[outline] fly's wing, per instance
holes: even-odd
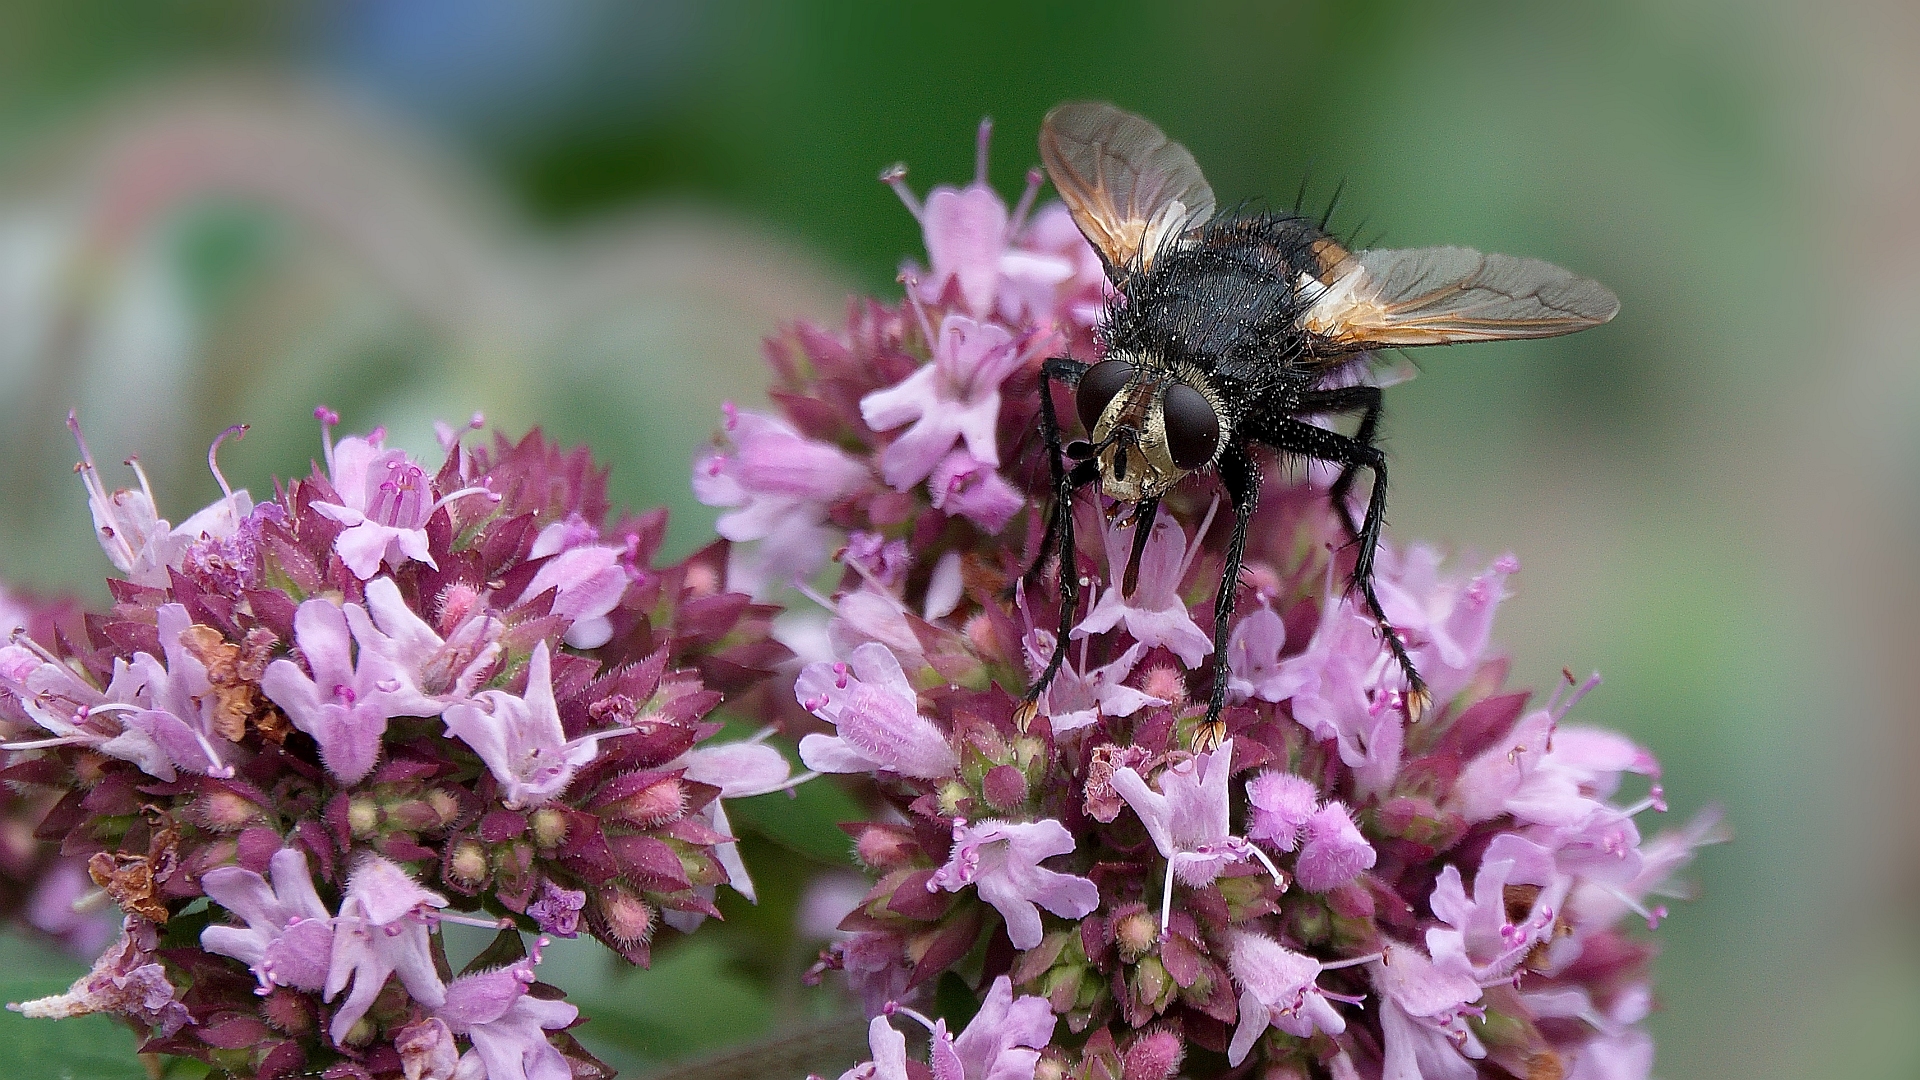
[[[1620,304],[1606,287],[1544,261],[1450,247],[1352,252],[1326,271],[1322,281],[1303,284],[1321,290],[1299,323],[1332,353],[1391,347],[1556,336],[1603,324],[1614,317]]]
[[[1160,247],[1214,216],[1214,193],[1190,153],[1147,120],[1104,103],[1068,102],[1053,108],[1043,121],[1038,144],[1045,168],[1081,231],[1102,257],[1110,276],[1148,266]]]

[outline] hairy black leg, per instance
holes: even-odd
[[[1079,573],[1071,508],[1073,492],[1099,478],[1097,462],[1081,462],[1072,471],[1063,473],[1055,493],[1056,506],[1062,509],[1055,515],[1059,523],[1057,575],[1060,607],[1055,646],[1044,671],[1032,684],[1024,700],[1029,705],[1034,704],[1059,671],[1068,652],[1070,633],[1076,621],[1079,596]]]
[[[1227,688],[1229,667],[1227,653],[1230,620],[1233,613],[1250,520],[1258,504],[1261,476],[1258,464],[1243,444],[1236,444],[1228,449],[1221,462],[1219,472],[1235,513],[1234,528],[1228,545],[1226,563],[1216,598],[1214,635],[1213,684],[1207,717],[1196,735],[1196,750],[1209,750],[1220,743],[1224,735],[1224,725],[1220,718]]]
[[[1374,445],[1376,427],[1383,410],[1383,394],[1378,386],[1359,385],[1309,393],[1303,396],[1297,412],[1306,415],[1331,414],[1336,415],[1362,411],[1361,422],[1353,437],[1354,441],[1369,447]],[[1329,498],[1346,528],[1350,539],[1360,540],[1360,529],[1353,519],[1347,497],[1358,471],[1359,465],[1349,463],[1344,465],[1339,476],[1329,491]]]
[[[1374,560],[1386,510],[1387,477],[1385,455],[1374,445],[1291,418],[1262,418],[1247,424],[1247,436],[1280,451],[1295,453],[1352,468],[1367,467],[1374,475],[1365,519],[1358,531],[1358,552],[1350,587],[1359,589],[1368,609],[1381,628],[1386,643],[1408,681],[1407,709],[1410,718],[1417,720],[1425,710],[1429,695],[1424,681],[1417,673],[1399,634],[1389,623],[1373,587]]]
[[[1035,563],[1025,576],[1031,579],[1057,552],[1060,612],[1055,648],[1042,675],[1032,684],[1024,701],[1031,706],[1059,672],[1066,656],[1078,605],[1079,579],[1072,515],[1072,496],[1077,489],[1099,479],[1098,460],[1081,461],[1070,471],[1063,468],[1059,426],[1053,403],[1051,382],[1055,377],[1074,386],[1088,366],[1064,357],[1045,361],[1041,369],[1041,422],[1054,483],[1053,504],[1046,533]]]
[[[1076,386],[1089,365],[1069,358],[1052,358],[1043,362],[1040,369],[1041,427],[1055,497],[1049,509],[1046,526],[1041,543],[1033,563],[1022,576],[1022,581],[1033,584],[1051,556],[1055,553],[1063,516],[1071,505],[1058,498],[1058,491],[1064,478],[1060,427],[1053,403],[1052,382],[1057,379],[1069,387]]]
[[[1135,504],[1134,534],[1129,559],[1123,576],[1122,597],[1130,597],[1137,585],[1140,564],[1145,546],[1151,532],[1161,501],[1159,495],[1142,500]]]

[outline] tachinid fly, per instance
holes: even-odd
[[[1189,152],[1144,119],[1103,103],[1071,102],[1055,107],[1043,121],[1039,143],[1044,166],[1080,229],[1099,254],[1115,292],[1099,332],[1103,358],[1092,365],[1064,357],[1046,361],[1041,372],[1042,416],[1055,497],[1034,573],[1074,545],[1071,499],[1089,485],[1134,508],[1135,535],[1122,589],[1130,594],[1161,497],[1191,473],[1215,471],[1233,506],[1235,521],[1216,604],[1211,701],[1195,745],[1204,750],[1222,738],[1228,632],[1242,556],[1261,485],[1255,445],[1341,467],[1329,495],[1358,546],[1352,579],[1406,679],[1405,708],[1416,721],[1429,704],[1426,686],[1376,597],[1371,574],[1385,510],[1387,461],[1373,441],[1382,409],[1381,389],[1362,378],[1375,349],[1554,336],[1606,323],[1619,307],[1607,288],[1545,262],[1454,247],[1348,251],[1316,222],[1292,213],[1216,214],[1214,194]],[[1063,558],[1058,647],[1028,696],[1035,700],[1059,671],[1077,612],[1079,581]],[[1055,379],[1071,387],[1085,438],[1063,445],[1051,392]],[[1363,521],[1354,523],[1346,496],[1363,467],[1373,478]],[[1316,425],[1309,418],[1359,415],[1351,436]]]

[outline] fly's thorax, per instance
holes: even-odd
[[[1204,371],[1190,364],[1165,362],[1149,355],[1115,353],[1094,370],[1107,369],[1088,384],[1097,396],[1117,384],[1088,433],[1098,453],[1102,492],[1113,499],[1129,502],[1160,496],[1189,473],[1215,465],[1229,437],[1230,423],[1223,401]],[[1098,401],[1082,401],[1083,422],[1087,421]]]

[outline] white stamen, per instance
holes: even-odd
[[[1216,489],[1209,507],[1192,540],[1191,546],[1184,556],[1178,573],[1174,579],[1176,587],[1179,581],[1184,580],[1188,571],[1201,549],[1203,540],[1214,518],[1220,504],[1219,490]]]
[[[428,511],[427,516],[430,517],[441,508],[458,499],[477,494],[485,494],[497,503],[502,497],[483,486],[470,486],[456,491],[437,500]]]

